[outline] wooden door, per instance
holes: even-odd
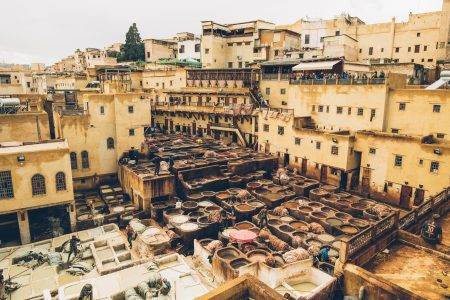
[[[174,130],[174,123],[172,119],[171,119],[169,123],[170,132],[173,132]]]
[[[363,193],[369,193],[370,191],[370,183],[371,173],[371,169],[367,168],[363,168],[363,172],[362,176],[361,187]]]
[[[194,121],[192,124],[192,135],[196,135],[196,131],[197,133],[196,128],[196,124]]]
[[[424,197],[425,191],[422,189],[417,188],[415,191],[414,200],[414,205],[417,206],[422,204],[424,200]]]
[[[302,160],[301,171],[302,175],[306,175],[307,173],[307,160],[306,158],[302,158]]]
[[[328,170],[327,166],[323,165],[321,167],[320,177],[320,181],[325,182],[326,182],[327,178],[327,168]]]
[[[400,207],[408,209],[412,208],[411,207],[410,199],[412,195],[412,187],[406,185],[402,185],[400,196],[400,204],[399,202]]]

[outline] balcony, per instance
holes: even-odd
[[[218,114],[241,115],[252,115],[254,111],[254,105],[250,104],[233,104],[225,105],[224,103],[208,102],[192,102],[188,103],[184,102],[176,103],[172,103],[160,101],[153,101],[151,104],[152,110],[166,111],[171,112],[186,112],[197,113],[201,112],[203,113]]]
[[[386,83],[386,78],[375,78],[371,79],[370,78],[366,79],[292,79],[290,80],[290,84],[297,85],[381,85]]]

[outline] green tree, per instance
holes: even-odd
[[[118,58],[119,61],[141,61],[145,60],[145,53],[144,44],[141,39],[136,23],[133,23],[129,28],[128,33],[127,31],[126,36],[125,43],[121,47],[121,52]]]

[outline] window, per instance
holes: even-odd
[[[326,112],[329,113],[329,106],[326,107]]]
[[[381,48],[381,53],[383,53],[384,52],[384,48]]]
[[[424,163],[423,159],[419,159],[419,162],[418,162],[420,166],[423,166],[423,161]]]
[[[104,106],[100,106],[100,114],[103,115],[105,114],[105,111]]]
[[[135,134],[135,130],[133,129],[129,129],[129,136],[134,136]]]
[[[339,36],[340,35],[340,31],[335,31],[335,36]]]
[[[436,136],[437,138],[442,139],[446,136],[445,135],[444,133],[437,133]]]
[[[348,107],[348,115],[351,115],[352,109],[351,107]]]
[[[376,148],[369,148],[369,154],[375,155],[376,153]]]
[[[76,170],[77,168],[77,156],[76,152],[71,152],[70,155],[71,168],[72,170]]]
[[[362,108],[358,108],[357,110],[357,114],[358,116],[362,116],[364,112],[364,109]]]
[[[65,173],[63,172],[59,172],[55,175],[56,191],[62,191],[67,189],[66,186],[66,180]]]
[[[431,59],[426,60],[429,62],[433,62],[435,60],[431,58]]]
[[[280,94],[285,95],[286,93],[286,89],[282,88],[284,89],[280,89]]]
[[[238,62],[238,68],[242,68],[243,66],[243,62]]]
[[[321,147],[321,142],[317,141],[316,142],[316,149],[320,149]]]
[[[341,107],[337,107],[336,112],[338,114],[342,114],[343,110],[343,108]]]
[[[200,46],[201,48],[200,44],[195,44],[195,52],[198,52],[196,53],[200,52]]]
[[[323,112],[323,107],[324,106],[320,105],[318,107],[318,112]]]
[[[107,149],[114,149],[115,147],[114,143],[114,139],[112,137],[108,137],[110,138],[107,138]]]
[[[433,112],[436,113],[440,113],[441,109],[441,105],[437,104],[434,104],[433,107]]]
[[[282,126],[278,126],[278,135],[284,135],[284,127]]]
[[[147,52],[147,58],[150,58],[150,52]]]
[[[34,174],[31,179],[32,189],[32,194],[33,196],[40,195],[45,195],[46,193],[45,179],[43,175],[39,174]]]
[[[362,53],[362,48],[360,48],[359,51],[359,53]]]
[[[269,125],[267,124],[263,124],[263,131],[265,132],[269,132]]]
[[[0,199],[2,199],[13,198],[14,196],[13,186],[11,172],[9,171],[1,171],[0,174]]]
[[[395,50],[396,53],[399,53],[400,49],[399,47],[396,47]]]
[[[205,50],[205,54],[209,54],[209,49],[207,47]]]
[[[439,162],[435,161],[432,161],[430,165],[430,172],[435,173],[437,173],[439,169]]]
[[[405,111],[406,107],[406,103],[402,102],[400,103],[399,104],[399,111]]]
[[[265,91],[266,95],[270,95],[270,88],[266,88]]]
[[[311,35],[307,34],[305,36],[305,42],[303,43],[308,44],[310,43],[310,36]]]
[[[312,112],[315,112],[315,105],[312,105]]]
[[[128,112],[130,113],[134,113],[134,106],[130,105],[132,106],[128,106]]]
[[[371,109],[370,116],[370,121],[371,121],[375,118],[376,114],[376,110],[375,109]]]
[[[232,47],[233,45],[233,43],[227,43],[228,48],[229,47]]]
[[[180,53],[184,53],[185,51],[185,45],[180,45],[179,52]]]
[[[82,151],[81,154],[81,158],[82,168],[84,169],[88,169],[89,167],[89,155],[87,151]]]
[[[275,56],[278,56],[279,54],[279,50],[275,50],[274,53]]]
[[[324,39],[324,37],[320,37],[320,43],[323,43]]]
[[[338,150],[339,152],[338,148],[339,150],[338,146],[332,146],[331,149],[331,154],[334,155],[338,155]]]
[[[422,36],[421,35],[421,33],[419,32],[415,35],[418,37]]]
[[[391,131],[392,133],[397,134],[399,133],[399,129],[392,128]]]
[[[300,145],[301,141],[301,139],[297,137],[295,137],[295,145]]]
[[[399,167],[403,166],[402,165],[403,159],[403,157],[399,155],[395,155],[395,157],[394,166]]]
[[[429,46],[425,45],[423,51],[427,51],[428,47]]]
[[[414,53],[419,53],[420,51],[420,45],[415,45],[414,48]]]
[[[411,47],[408,47],[408,52],[411,52]]]
[[[373,55],[373,47],[370,47],[369,50],[369,55]]]

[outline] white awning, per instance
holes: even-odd
[[[331,61],[321,61],[307,62],[303,62],[297,65],[292,68],[293,71],[302,71],[323,70],[331,70],[334,66],[335,65],[341,61],[339,60],[335,60]]]

